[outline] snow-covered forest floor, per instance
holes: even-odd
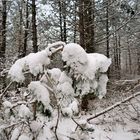
[[[95,125],[95,131],[91,133],[91,139],[96,140],[140,140],[140,126],[139,128],[140,122],[140,96],[138,96],[122,104],[115,108],[96,118],[90,121],[91,124]],[[89,118],[92,114],[92,116],[97,113],[116,103],[117,102],[121,101],[126,98],[137,92],[139,92],[140,88],[140,86],[139,79],[135,79],[131,80],[110,80],[108,83],[107,92],[106,96],[102,99],[88,97],[88,111],[84,112],[83,110],[82,114],[82,118],[85,119]],[[75,131],[76,125],[72,120],[66,118],[61,125],[61,120],[59,126],[60,128],[61,126],[61,130],[65,130],[62,132],[65,132],[69,130],[69,128],[73,128],[73,131]],[[18,98],[22,98],[18,92],[15,96],[15,92],[13,89],[12,93],[10,90],[8,93],[10,96],[6,95],[8,100],[13,100],[15,103]],[[77,140],[75,136],[73,136],[76,140]],[[63,133],[66,134],[67,136],[67,133]]]
[[[97,138],[95,139],[98,140],[139,140],[140,138],[140,96],[137,96],[129,101],[122,104],[108,112],[90,121],[91,123],[96,125],[99,129],[95,134]],[[101,100],[97,98],[89,100],[89,104],[88,106],[90,114],[88,115],[93,114],[92,115],[97,113],[114,104],[117,102],[121,101],[139,91],[140,91],[140,86],[139,79],[134,79],[132,80],[125,80],[113,81],[109,81],[108,87],[108,91],[106,95],[106,97]]]

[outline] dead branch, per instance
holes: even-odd
[[[87,117],[87,121],[89,121],[102,115],[113,109],[117,107],[123,103],[124,103],[140,95],[140,92],[136,92],[136,93],[130,96],[119,102],[118,102],[111,106],[96,114],[88,118]]]

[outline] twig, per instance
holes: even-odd
[[[19,123],[24,123],[26,121],[19,121],[21,122],[14,123],[10,125],[3,127],[3,129],[7,129],[16,125],[21,124]]]
[[[0,99],[2,99],[4,95],[7,95],[5,94],[6,92],[12,84],[13,82],[12,80],[5,89],[0,96]]]
[[[76,130],[78,126],[79,127],[80,127],[83,132],[84,130],[84,128],[78,123],[77,122],[74,118],[70,118],[77,124]]]
[[[140,92],[138,92],[134,94],[119,102],[118,102],[115,104],[111,106],[96,114],[88,118],[87,121],[89,121],[102,115],[113,109],[117,107],[121,104],[126,102],[134,98],[135,98],[135,97],[140,95]]]

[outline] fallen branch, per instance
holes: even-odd
[[[138,92],[130,96],[119,102],[118,102],[115,104],[111,106],[96,114],[88,118],[87,121],[89,121],[102,115],[113,109],[117,107],[123,103],[124,103],[134,98],[135,98],[135,97],[140,95],[140,92]]]

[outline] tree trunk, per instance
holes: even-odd
[[[85,49],[86,49],[85,42],[85,34],[84,27],[85,29],[84,24],[84,13],[83,15],[84,9],[84,0],[79,0],[79,13],[78,11],[79,17],[79,26],[80,40],[80,45]]]
[[[62,6],[63,20],[63,41],[66,42],[67,42],[67,30],[66,25],[67,27],[66,22],[66,2],[64,1],[62,2]]]
[[[33,46],[33,51],[35,54],[38,50],[37,39],[37,32],[36,19],[36,7],[35,0],[32,0],[32,32],[33,38],[32,36]]]
[[[24,40],[23,54],[23,57],[26,56],[27,46],[27,42],[28,38],[27,40],[28,35],[29,21],[28,19],[29,15],[28,2],[28,0],[26,2],[26,17],[25,21],[26,19],[25,23],[25,27]]]
[[[75,10],[74,15],[74,31],[73,38],[73,42],[76,43],[76,39],[77,31],[77,9],[76,11],[77,7],[77,2],[75,0],[74,12]]]
[[[62,42],[63,40],[63,33],[62,20],[62,5],[61,0],[58,1],[59,11],[59,19],[60,33],[60,38]]]
[[[23,48],[22,45],[23,47],[22,38],[22,19],[23,21],[22,16],[22,1],[20,1],[18,7],[19,5],[19,16],[20,14],[19,21],[19,26],[18,39],[18,56],[19,58],[22,57],[22,52]]]
[[[129,65],[129,73],[132,74],[132,64],[131,55],[131,51],[129,41],[128,37],[127,39],[127,46],[128,44],[127,48],[128,46],[127,50],[128,48],[128,53]]]
[[[94,14],[95,3],[94,0],[79,0],[79,25],[80,41],[80,45],[87,51],[85,52],[91,53],[95,52],[95,41],[94,22],[95,17]]]
[[[106,0],[106,54],[108,58],[110,57],[109,52],[109,13],[108,0]]]
[[[6,44],[6,21],[7,17],[6,6],[6,0],[2,0],[2,20],[1,18],[2,22],[1,29],[2,27],[1,34],[1,39],[0,52],[0,56],[3,57],[5,56]]]
[[[1,53],[2,43],[2,2],[0,0],[0,55],[1,57]]]

